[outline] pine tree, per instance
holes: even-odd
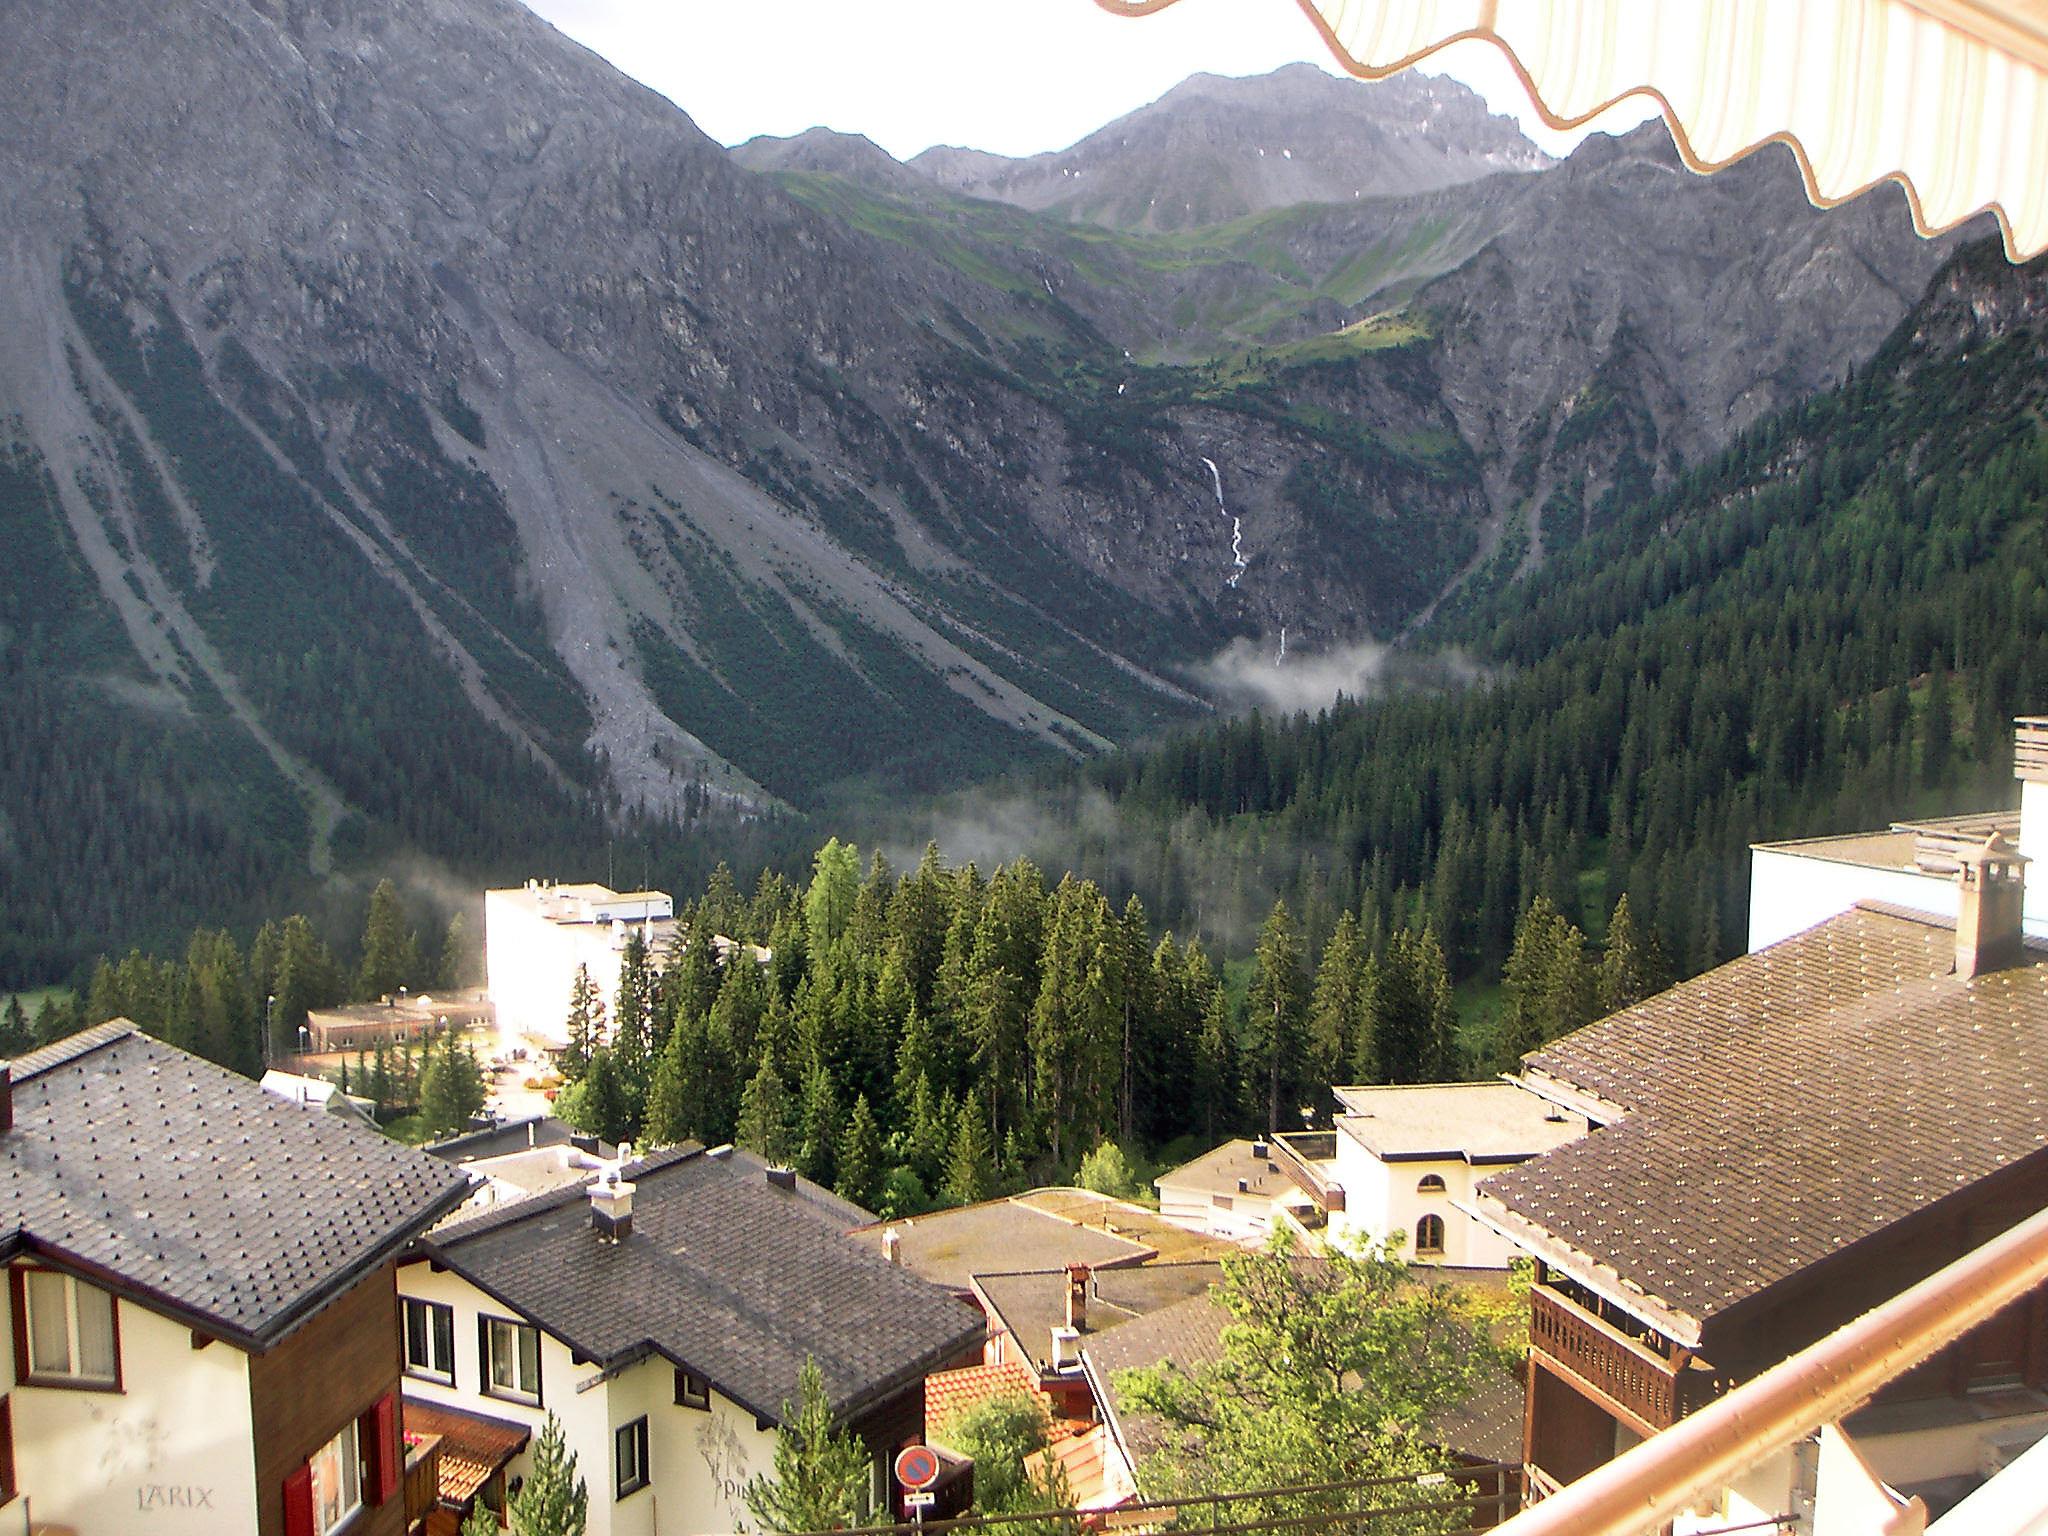
[[[742,1499],[751,1517],[765,1533],[795,1533],[849,1529],[861,1525],[867,1515],[869,1455],[857,1437],[834,1428],[821,1370],[808,1356],[799,1376],[797,1404],[783,1403],[783,1424],[778,1431],[771,1474],[752,1476],[742,1491]]]
[[[508,1501],[507,1514],[512,1536],[582,1536],[586,1528],[588,1496],[584,1481],[577,1473],[577,1457],[568,1450],[559,1420],[550,1412],[533,1444],[530,1467],[520,1491]]]
[[[989,1198],[995,1190],[996,1172],[987,1134],[975,1105],[969,1099],[959,1106],[952,1143],[947,1157],[941,1196],[948,1203],[958,1205],[973,1204]]]
[[[756,1073],[742,1093],[734,1136],[736,1143],[778,1166],[791,1164],[796,1148],[796,1136],[792,1128],[792,1109],[788,1092],[772,1052],[764,1053]]]
[[[861,887],[858,849],[833,837],[816,854],[813,877],[805,897],[805,916],[810,952],[814,962],[826,956],[846,929]]]
[[[460,1528],[459,1536],[502,1536],[497,1516],[479,1497],[472,1505]]]
[[[655,981],[650,956],[643,934],[636,929],[628,935],[621,957],[619,979],[612,1013],[611,1050],[629,1108],[629,1117],[636,1130],[643,1116],[653,1067],[653,1035],[652,1018],[655,996]]]
[[[1351,1072],[1358,1057],[1370,1001],[1364,991],[1367,978],[1367,963],[1356,916],[1348,910],[1342,914],[1318,964],[1308,1009],[1306,1032],[1306,1076],[1309,1087],[1327,1107],[1328,1089]]]
[[[835,1192],[857,1205],[871,1210],[876,1202],[882,1171],[882,1154],[879,1134],[865,1094],[856,1099],[852,1114],[838,1144]]]
[[[433,984],[444,989],[457,990],[469,986],[469,978],[473,973],[473,963],[465,916],[458,910],[450,916],[444,932],[444,936]]]
[[[1591,1019],[1596,1003],[1597,978],[1584,959],[1584,935],[1560,913],[1547,896],[1537,896],[1518,924],[1514,946],[1503,972],[1502,985],[1506,1005],[1500,1020],[1497,1056],[1503,1069],[1512,1069],[1521,1057]]]
[[[486,1085],[474,1054],[451,1034],[445,1037],[438,1054],[429,1046],[430,1061],[424,1073],[420,1093],[422,1115],[429,1129],[445,1133],[460,1131],[482,1108],[487,1096]]]

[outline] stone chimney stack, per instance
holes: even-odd
[[[11,1131],[14,1121],[12,1098],[12,1079],[10,1062],[0,1062],[0,1132]]]
[[[901,1234],[893,1227],[884,1230],[882,1237],[882,1250],[887,1261],[893,1265],[901,1265]]]
[[[1994,831],[1984,844],[1963,857],[1957,878],[1960,889],[1956,929],[1955,974],[1967,979],[2013,965],[2021,956],[2026,859]]]
[[[590,1187],[593,1226],[600,1240],[609,1243],[617,1243],[630,1236],[632,1228],[632,1206],[635,1184],[619,1179],[617,1168],[607,1168]]]
[[[1068,1265],[1066,1272],[1067,1284],[1065,1307],[1066,1327],[1078,1333],[1087,1330],[1087,1294],[1092,1272],[1090,1266],[1081,1264]]]

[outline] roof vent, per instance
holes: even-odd
[[[901,1240],[900,1233],[892,1227],[884,1230],[882,1237],[882,1251],[887,1261],[893,1265],[901,1265]]]
[[[1053,1356],[1052,1364],[1055,1371],[1072,1371],[1080,1366],[1080,1332],[1073,1327],[1055,1326],[1051,1330]]]
[[[1237,1179],[1237,1193],[1249,1193],[1250,1189],[1250,1184],[1248,1179],[1244,1178]]]
[[[1954,973],[1967,979],[2012,965],[2021,957],[2026,857],[2011,847],[2000,832],[1994,831],[1981,846],[1963,855],[1957,877],[1959,892]]]
[[[616,1169],[608,1168],[590,1187],[593,1226],[602,1242],[616,1243],[631,1235],[634,1183],[619,1180]]]
[[[1262,1140],[1252,1142],[1251,1155],[1256,1160],[1264,1160],[1269,1157],[1270,1151],[1268,1143]]]
[[[787,1190],[794,1190],[796,1186],[796,1174],[792,1168],[772,1166],[765,1170],[767,1182],[775,1187]]]

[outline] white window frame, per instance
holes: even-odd
[[[315,1536],[327,1536],[349,1524],[363,1509],[363,1473],[359,1421],[351,1418],[333,1438],[315,1451],[310,1458],[312,1519]],[[330,1479],[339,1486],[328,1488]]]
[[[120,1344],[116,1298],[110,1293],[61,1271],[37,1268],[22,1269],[23,1330],[27,1341],[26,1359],[22,1363],[27,1384],[46,1383],[117,1389],[121,1382]],[[66,1357],[62,1369],[47,1369],[36,1361],[35,1295],[40,1283],[56,1282],[63,1286]],[[80,1298],[87,1297],[106,1306],[112,1358],[108,1372],[86,1372],[81,1365]]]
[[[482,1386],[485,1395],[516,1401],[538,1404],[541,1400],[540,1335],[536,1327],[513,1318],[487,1316],[481,1318],[484,1343],[481,1365]],[[512,1336],[507,1357],[511,1363],[513,1381],[501,1381],[495,1370],[498,1332],[502,1328]],[[532,1379],[530,1384],[519,1380],[521,1359],[520,1334],[530,1334],[534,1337]]]
[[[455,1375],[455,1341],[453,1308],[449,1305],[411,1296],[401,1296],[406,1374],[453,1384]],[[425,1362],[415,1358],[415,1336],[414,1319],[418,1316],[426,1333],[418,1342],[424,1345]]]

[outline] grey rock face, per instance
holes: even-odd
[[[864,142],[813,134],[728,155],[673,109],[507,0],[20,0],[0,67],[0,201],[8,281],[0,308],[0,418],[50,466],[71,529],[162,691],[188,697],[195,657],[330,830],[362,798],[349,749],[293,716],[278,645],[236,631],[237,604],[317,605],[345,588],[386,603],[418,669],[445,684],[452,728],[495,740],[609,809],[811,801],[848,781],[950,783],[1024,757],[1092,750],[1198,711],[1183,670],[1230,638],[1289,629],[1295,645],[1397,630],[1521,516],[1533,532],[1593,517],[1607,488],[1651,482],[1869,354],[1948,248],[1917,242],[1889,196],[1819,215],[1774,155],[1707,181],[1681,171],[1655,131],[1589,147],[1555,169],[1453,87],[1417,80],[1365,88],[1294,70],[1265,82],[1198,81],[1029,174],[950,154],[901,168]],[[1141,231],[1314,199],[1244,228],[1167,241],[1088,230],[947,191],[943,182]],[[336,585],[272,592],[220,553],[328,540]],[[280,477],[272,527],[232,512],[223,441]],[[1219,464],[1249,563],[1236,569],[1205,459]],[[191,559],[147,531],[157,505],[178,506]]]

